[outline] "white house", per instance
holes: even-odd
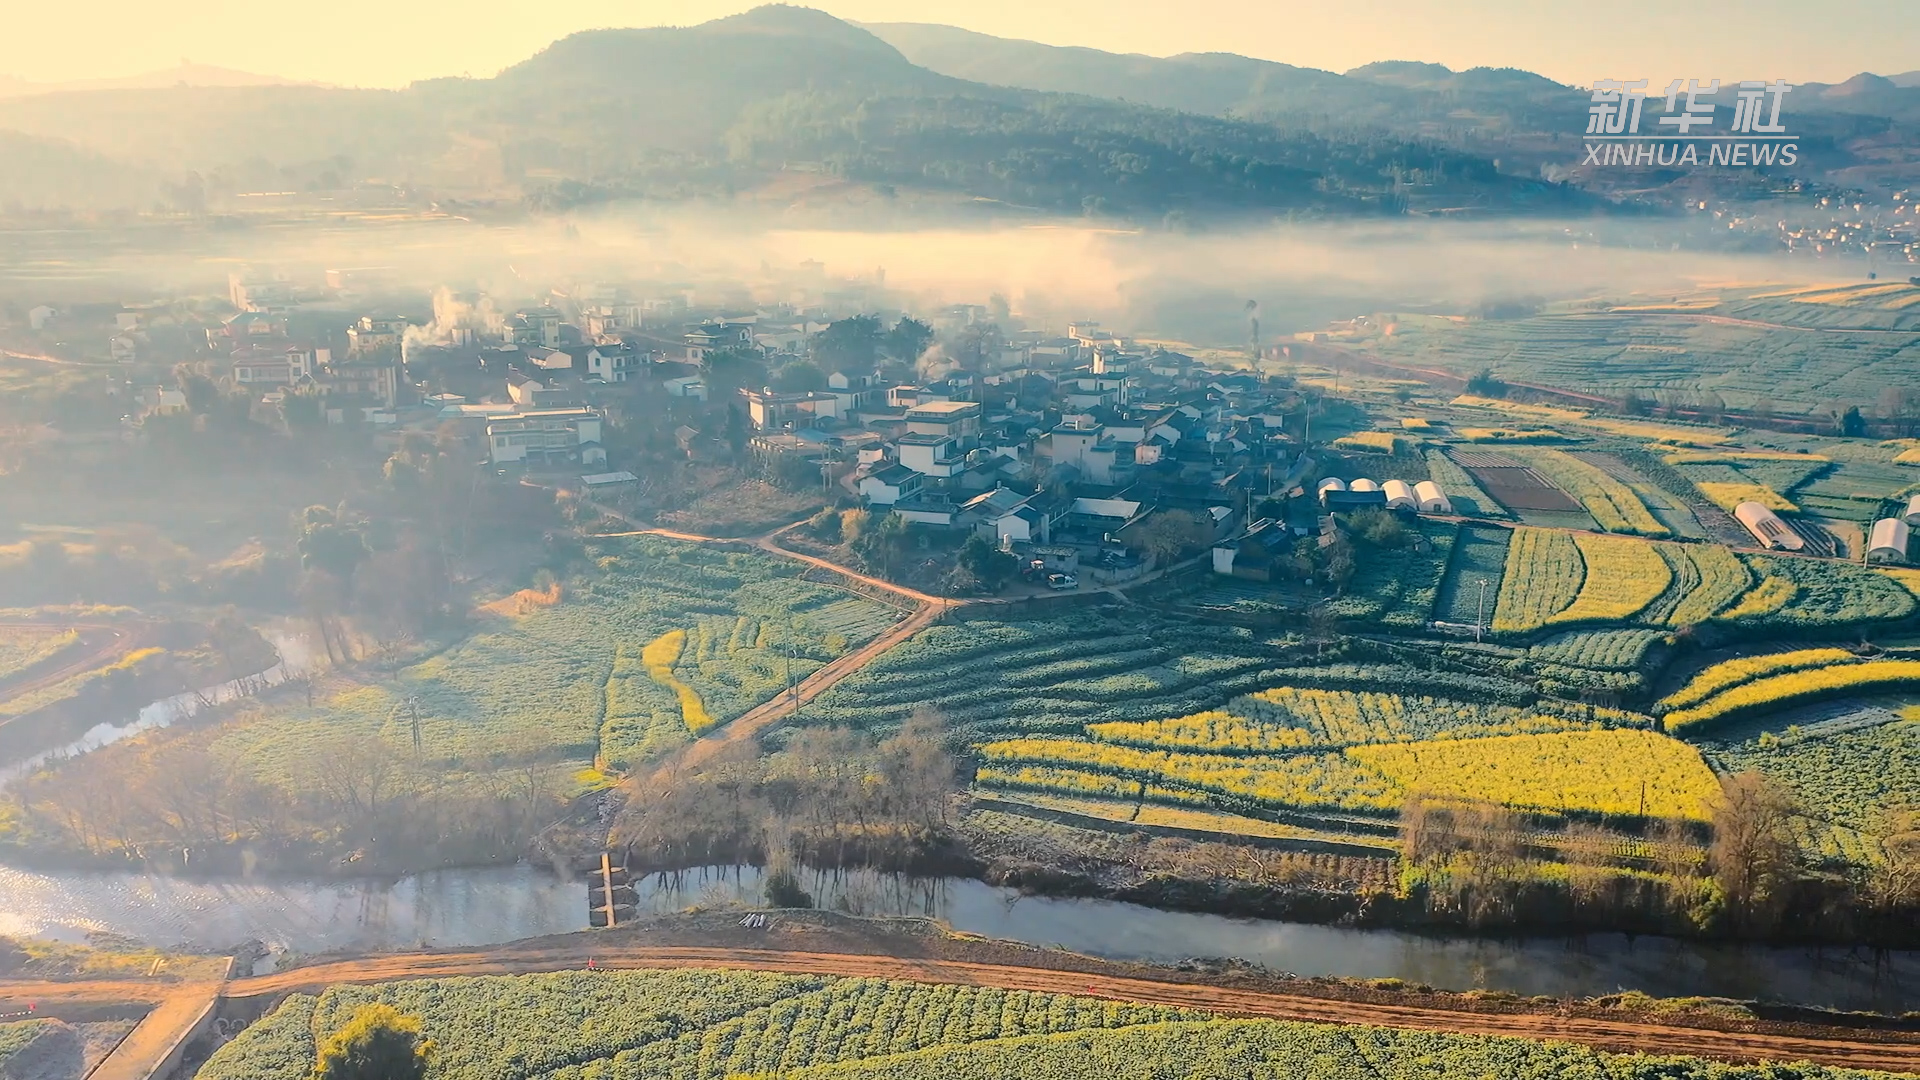
[[[697,375],[690,375],[665,380],[660,384],[668,397],[694,399],[703,402],[708,401],[708,390],[703,378]]]
[[[1866,560],[1871,563],[1906,563],[1910,537],[1910,528],[1904,519],[1890,517],[1876,521],[1872,527]]]
[[[1389,479],[1380,486],[1385,495],[1388,509],[1418,509],[1418,502],[1413,488],[1404,481],[1397,479]]]
[[[895,445],[900,464],[916,472],[935,477],[949,477],[964,468],[965,455],[959,450],[959,441],[952,436],[913,433],[899,437]]]
[[[1920,526],[1920,493],[1916,493],[1908,501],[1903,518],[1909,526]]]
[[[487,423],[487,434],[492,462],[496,464],[521,464],[536,466],[605,464],[606,454],[601,442],[601,416],[591,408],[528,409],[491,418]]]
[[[911,501],[920,494],[924,483],[924,477],[914,470],[903,465],[894,464],[884,466],[861,477],[857,483],[858,490],[869,505],[891,506],[902,501]]]
[[[583,365],[586,377],[597,378],[609,383],[623,383],[634,377],[640,367],[642,356],[630,346],[593,346],[584,352]]]

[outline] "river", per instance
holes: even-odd
[[[961,931],[1069,949],[1111,959],[1171,962],[1193,957],[1239,957],[1302,976],[1394,977],[1450,989],[1488,988],[1528,994],[1590,996],[1634,988],[1659,996],[1697,995],[1784,1000],[1823,1007],[1894,1012],[1920,1008],[1920,952],[1895,953],[1723,944],[1616,935],[1506,940],[1438,938],[1390,930],[1363,930],[1164,911],[1118,902],[1028,897],[974,880],[810,873],[802,881],[820,904],[862,914],[931,915]],[[103,930],[157,944],[225,948],[253,939],[275,952],[483,945],[586,928],[585,884],[520,865],[428,872],[391,882],[194,881],[140,873],[41,872],[0,866],[0,934],[79,940]],[[640,881],[642,910],[664,913],[695,905],[760,904],[759,870],[749,867],[714,867]]]
[[[1438,938],[1384,929],[1355,929],[1167,911],[1110,901],[1029,897],[975,880],[809,872],[805,884],[819,904],[860,914],[929,916],[943,920],[957,930],[1067,949],[1112,959],[1172,962],[1195,957],[1238,957],[1301,976],[1394,977],[1448,989],[1486,988],[1532,995],[1595,996],[1633,988],[1658,996],[1716,996],[1890,1012],[1920,1009],[1920,953],[1723,944],[1609,934],[1567,939]],[[108,933],[159,945],[224,950],[248,941],[262,941],[274,955],[352,949],[477,946],[587,928],[586,886],[522,865],[425,872],[393,881],[200,880],[134,872],[44,872],[0,865],[0,935],[83,941],[90,933]],[[76,754],[191,715],[208,702],[227,700],[284,680],[306,663],[304,641],[288,633],[273,637],[283,661],[259,675],[153,703],[126,724],[103,723],[67,747],[0,769],[0,786],[49,758]],[[751,867],[711,867],[638,882],[642,910],[667,914],[690,905],[761,904],[760,871]]]

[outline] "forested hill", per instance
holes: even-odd
[[[1581,208],[1589,200],[1575,189],[1503,172],[1486,157],[1367,127],[1319,133],[1099,96],[991,86],[921,67],[868,31],[810,9],[774,5],[694,27],[595,31],[572,35],[491,79],[434,79],[397,92],[286,86],[63,93],[0,101],[0,135],[34,147],[35,183],[0,169],[0,208],[58,207],[67,192],[74,208],[162,205],[217,212],[234,193],[265,190],[330,191],[376,182],[433,199],[552,207],[619,198],[714,198],[791,188],[797,175],[886,199],[903,196],[1050,214],[1083,213],[1149,222],[1227,214],[1353,215],[1465,206],[1500,212]],[[59,182],[62,167],[89,174],[87,184]]]
[[[1590,103],[1588,92],[1524,70],[1483,68],[1455,72],[1439,64],[1399,61],[1373,63],[1339,74],[1222,52],[1155,57],[1006,39],[941,25],[895,23],[866,26],[911,61],[933,71],[994,85],[1103,96],[1208,115],[1263,121],[1287,130],[1378,133],[1379,137],[1428,142],[1503,162],[1503,171],[1518,174],[1565,173],[1575,162]],[[1787,109],[1794,132],[1804,135],[1804,170],[1842,185],[1882,184],[1892,191],[1920,179],[1920,79],[1909,73],[1888,78],[1864,73],[1839,84],[1796,85]],[[1721,72],[1723,92],[1711,96],[1724,123],[1730,120],[1738,79],[1767,73]],[[1643,190],[1665,177],[1582,175],[1588,186],[1620,178]]]

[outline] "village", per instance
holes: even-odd
[[[206,425],[204,398],[222,394],[268,430],[325,430],[382,458],[423,442],[470,464],[477,482],[538,484],[631,524],[675,524],[674,508],[743,481],[786,493],[768,509],[822,506],[891,520],[892,551],[865,562],[925,586],[965,592],[1122,585],[1180,561],[1260,579],[1305,536],[1327,547],[1340,525],[1323,509],[1416,509],[1413,488],[1395,479],[1369,497],[1364,481],[1327,499],[1303,436],[1340,403],[1234,361],[1205,363],[1162,344],[1135,342],[1082,320],[1059,331],[1001,327],[1022,321],[978,305],[954,305],[921,319],[779,305],[712,308],[693,303],[693,291],[641,298],[621,287],[555,288],[542,304],[496,309],[490,297],[441,290],[412,313],[360,299],[368,286],[357,271],[329,271],[324,284],[233,274],[222,314],[182,302],[33,311],[12,336],[15,353],[62,351],[125,406],[116,433],[43,430],[37,438],[141,442],[171,424]],[[948,582],[952,551],[977,534],[1003,556]],[[1452,513],[1435,483],[1420,482],[1424,510]]]

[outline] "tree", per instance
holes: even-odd
[[[1195,514],[1182,510],[1164,510],[1153,514],[1133,528],[1127,540],[1153,557],[1157,565],[1164,566],[1211,539],[1208,529]]]
[[[431,1040],[423,1039],[420,1020],[383,1003],[371,1003],[358,1008],[346,1024],[321,1044],[312,1074],[313,1080],[424,1080],[435,1047]]]
[[[1712,806],[1712,841],[1709,851],[1709,864],[1733,917],[1749,930],[1766,930],[1780,912],[1799,869],[1799,850],[1793,824],[1799,810],[1790,792],[1760,772],[1750,771],[1723,777],[1721,795]]]
[[[976,582],[989,588],[995,588],[1012,576],[1017,568],[1018,560],[1012,554],[1002,551],[983,535],[976,532],[969,536],[961,548],[957,562],[959,568],[972,575]]]
[[[848,541],[853,550],[868,564],[884,568],[891,567],[906,547],[908,530],[906,520],[900,515],[890,511],[867,527],[859,529]]]
[[[770,386],[775,390],[781,392],[823,391],[827,386],[827,375],[813,361],[801,360],[783,365],[772,373]]]
[[[1353,513],[1349,519],[1352,532],[1363,542],[1374,547],[1386,549],[1396,549],[1406,546],[1409,540],[1409,531],[1399,518],[1387,511],[1375,508],[1361,508]]]
[[[842,516],[840,512],[831,507],[825,507],[808,520],[807,529],[817,538],[828,543],[838,543],[842,537]]]
[[[873,524],[873,516],[870,511],[863,509],[849,509],[840,514],[840,534],[842,541],[853,545],[869,532]]]
[[[1831,414],[1835,420],[1835,431],[1843,437],[1864,437],[1866,433],[1866,424],[1858,405],[1847,405],[1843,411],[1838,406],[1834,407]]]
[[[815,360],[828,371],[869,372],[875,367],[883,327],[877,316],[857,315],[830,323],[827,328],[815,336],[811,343],[811,353]]]
[[[1874,907],[1882,911],[1895,912],[1920,906],[1920,806],[1900,806],[1884,811],[1871,834],[1880,849],[1881,858],[1872,869],[1868,887],[1869,900]]]
[[[914,364],[932,341],[934,334],[932,327],[911,317],[903,317],[885,334],[883,346],[887,354],[896,360],[908,364]]]
[[[755,349],[737,348],[724,348],[706,351],[701,360],[702,376],[708,387],[709,401],[733,403],[742,389],[757,388],[765,385],[767,369],[764,355]]]
[[[1466,388],[1468,393],[1484,397],[1495,398],[1504,397],[1508,389],[1507,384],[1494,375],[1490,368],[1482,368],[1466,382]]]
[[[332,511],[323,506],[312,506],[304,512],[297,546],[305,569],[322,571],[343,582],[349,581],[354,570],[369,553],[365,540],[359,530],[341,524]]]

